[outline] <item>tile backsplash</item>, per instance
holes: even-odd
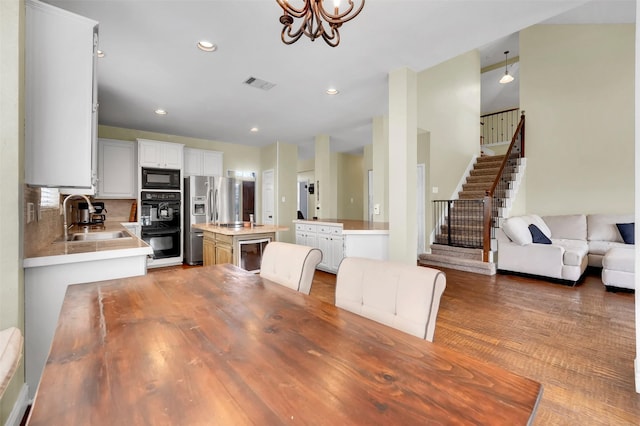
[[[24,258],[33,257],[40,250],[62,236],[63,232],[63,216],[59,208],[55,209],[42,209],[38,216],[38,208],[36,208],[36,219],[30,223],[27,223],[27,214],[26,207],[28,203],[33,203],[34,206],[39,206],[40,194],[40,189],[25,185],[24,191],[25,203],[24,201],[25,211],[23,212],[24,222]],[[104,202],[106,219],[109,222],[128,222],[132,205],[135,200],[131,199],[95,199],[95,201],[99,201]],[[77,203],[83,201],[80,199],[72,199],[67,203],[71,206],[68,218],[69,224],[74,223],[78,220],[73,213],[77,210]],[[61,196],[60,203],[65,199]],[[94,200],[91,196],[90,200]]]

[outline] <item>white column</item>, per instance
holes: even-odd
[[[389,221],[390,228],[389,249],[389,259],[414,264],[417,260],[416,192],[417,142],[417,76],[414,71],[404,68],[393,71],[389,74]]]

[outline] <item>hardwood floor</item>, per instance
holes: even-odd
[[[447,275],[447,287],[442,298],[437,321],[434,342],[468,354],[487,363],[492,363],[542,383],[544,390],[533,425],[640,425],[640,394],[635,393],[634,374],[635,342],[634,295],[629,293],[609,293],[605,291],[598,273],[588,275],[582,284],[573,288],[540,280],[506,275],[487,276],[446,269],[442,269]],[[316,270],[310,295],[330,303],[335,303],[335,275]]]

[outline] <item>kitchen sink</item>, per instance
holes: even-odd
[[[67,236],[67,242],[78,241],[99,241],[119,239],[128,239],[133,238],[127,232],[123,231],[114,231],[110,232],[91,232],[73,233]]]

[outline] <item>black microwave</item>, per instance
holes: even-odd
[[[172,169],[142,168],[141,173],[141,185],[142,189],[147,189],[151,190],[155,189],[166,190],[180,190],[181,174],[180,170]]]

